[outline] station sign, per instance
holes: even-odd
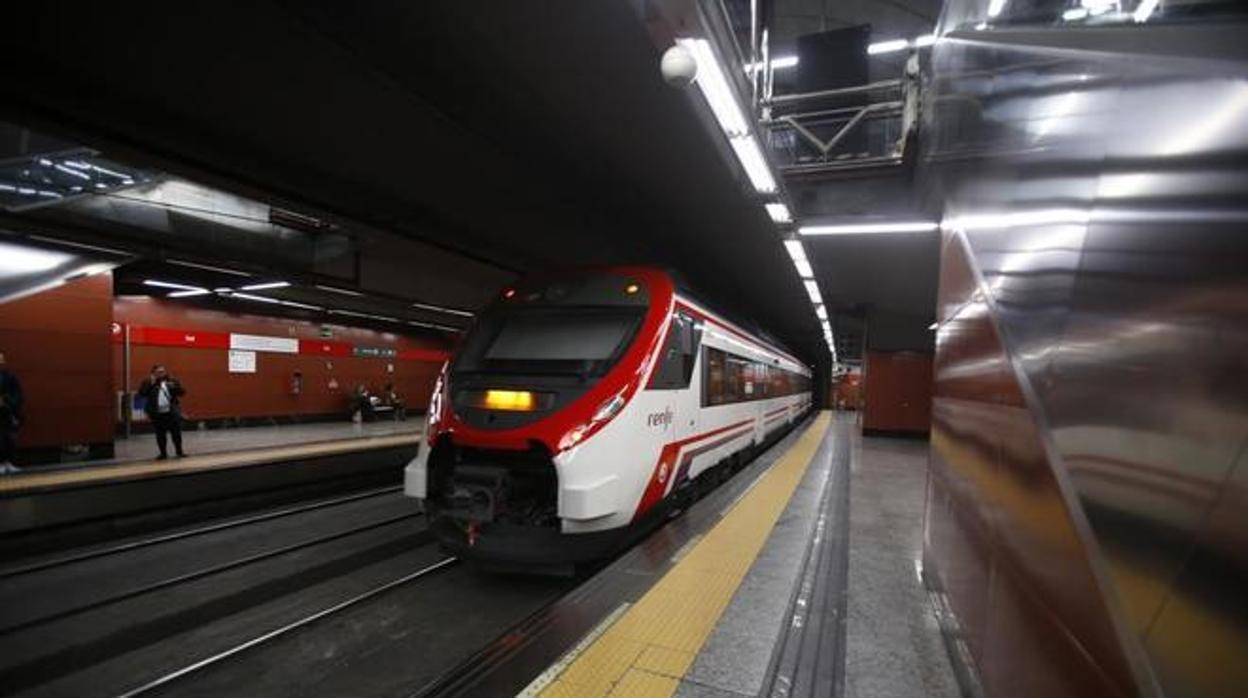
[[[299,340],[294,338],[241,334],[230,334],[229,349],[294,354],[299,353]]]
[[[398,354],[397,350],[393,348],[379,347],[355,346],[353,355],[356,357],[367,358],[396,358]]]

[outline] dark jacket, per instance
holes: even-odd
[[[20,382],[14,373],[4,369],[0,369],[0,408],[0,427],[7,428],[15,428],[20,425],[23,417],[24,397]]]
[[[136,393],[144,398],[144,410],[150,418],[159,415],[158,407],[159,381],[152,381],[150,377],[144,379]],[[169,376],[161,380],[167,383],[170,400],[170,414],[181,416],[180,403],[180,397],[187,393],[179,381]]]

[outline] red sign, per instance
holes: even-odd
[[[353,348],[351,344],[345,342],[318,340],[307,340],[301,339],[299,342],[299,354],[304,355],[308,355],[332,357],[340,357],[351,356],[353,352]]]
[[[231,346],[229,333],[209,331],[200,331],[150,327],[131,327],[131,340],[133,344],[164,346],[227,349]]]

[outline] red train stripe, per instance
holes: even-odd
[[[710,431],[666,444],[661,452],[634,516],[634,521],[660,501],[666,493],[669,476],[675,476],[674,469],[677,457],[684,446],[699,441],[736,429],[748,424],[753,420],[747,419]]]

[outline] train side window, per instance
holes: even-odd
[[[703,406],[709,406],[723,404],[726,400],[725,354],[721,351],[708,346],[705,350],[705,378],[703,386]]]
[[[671,325],[649,384],[649,389],[687,389],[691,381],[700,343],[701,329],[690,317],[682,313],[673,315]]]

